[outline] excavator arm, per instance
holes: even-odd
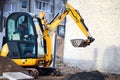
[[[84,22],[84,20],[81,16],[78,11],[73,8],[68,2],[66,5],[66,8],[69,12],[69,14],[74,21],[78,26],[87,38],[87,40],[79,39],[75,39],[71,40],[72,43],[74,47],[87,47],[85,46],[90,45],[90,43],[94,41],[94,37],[93,39],[92,37],[89,32],[89,31]]]
[[[45,17],[45,15],[41,15],[40,18],[44,28],[43,36],[46,41],[47,50],[47,54],[45,56],[45,60],[47,64],[46,66],[45,64],[46,67],[50,65],[50,60],[51,62],[52,58],[51,56],[53,51],[52,50],[52,44],[53,34],[56,29],[60,23],[64,20],[67,15],[69,14],[74,21],[78,26],[83,33],[87,38],[87,40],[79,39],[72,39],[71,42],[74,47],[85,47],[89,45],[90,45],[90,43],[94,41],[94,37],[93,39],[90,34],[88,29],[84,23],[84,21],[80,15],[77,11],[77,10],[74,9],[70,4],[66,3],[64,12],[62,13],[58,13],[55,17],[51,22],[47,24]]]
[[[68,3],[66,3],[64,12],[60,14],[60,13],[57,14],[55,18],[51,21],[52,22],[46,25],[48,28],[47,32],[44,34],[48,34],[49,36],[53,36],[52,35],[58,26],[60,22],[62,22],[68,14],[69,14],[74,21],[78,26],[83,33],[87,38],[87,40],[79,39],[72,39],[71,41],[74,47],[87,47],[85,46],[90,45],[90,43],[94,41],[94,37],[93,39],[92,36],[90,34],[88,29],[85,24],[83,19],[77,10],[76,10]]]

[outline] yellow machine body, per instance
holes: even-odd
[[[13,17],[12,14],[9,18],[8,16],[8,22],[9,22],[13,23],[12,22],[13,18],[15,22],[17,19],[18,21],[18,22],[17,21],[15,25],[19,25],[18,24],[19,21],[21,23],[23,17],[20,16],[23,16],[28,16],[29,20],[28,18],[28,24],[34,26],[32,27],[34,34],[36,35],[32,35],[33,39],[34,40],[30,40],[34,42],[30,42],[28,38],[28,41],[27,39],[23,39],[23,40],[18,38],[17,31],[16,33],[14,32],[11,34],[14,35],[14,36],[11,37],[14,38],[14,40],[13,38],[12,40],[10,35],[9,37],[9,33],[6,33],[8,37],[6,41],[8,41],[4,45],[1,51],[1,56],[7,57],[11,58],[15,63],[16,63],[21,66],[40,66],[49,67],[52,61],[52,52],[53,54],[52,47],[53,46],[52,44],[53,34],[56,29],[60,23],[61,22],[65,19],[65,17],[69,14],[74,21],[78,26],[80,29],[88,39],[84,41],[83,40],[84,46],[85,47],[90,44],[90,43],[94,41],[94,38],[92,38],[88,31],[88,30],[85,25],[83,21],[83,20],[80,15],[70,4],[66,3],[65,5],[65,9],[63,13],[58,13],[58,15],[53,19],[51,23],[47,23],[45,18],[42,17],[44,17],[44,13],[40,14],[40,17],[36,18],[35,16],[31,16],[27,14],[29,13],[20,12],[22,13],[12,13],[15,14],[17,17],[18,15],[18,18]],[[23,56],[22,51],[21,51],[19,52],[19,50],[18,48],[18,50],[14,51],[14,48],[11,52],[11,46],[13,42],[15,46],[19,46],[17,47],[20,48],[20,50],[24,49],[22,50],[25,50],[26,47],[24,46],[30,45],[29,47],[29,51],[31,48],[33,44],[35,47],[36,52],[34,52],[35,57],[24,57]],[[44,49],[44,53],[43,54],[38,56],[39,52],[39,48],[37,45],[39,45],[39,40],[42,39],[40,43],[42,42],[40,49],[41,48],[42,48],[41,50],[42,52],[42,49]],[[22,56],[22,57],[13,57],[14,55],[16,56],[17,52],[18,52],[21,53],[17,55],[19,55]],[[43,28],[42,33],[41,35],[39,31],[41,27]],[[40,19],[41,23],[37,22],[38,23],[34,22],[34,20],[38,21],[39,21]],[[11,57],[11,55],[9,56],[9,53],[12,53],[13,51],[12,59]],[[5,32],[10,31],[8,26],[7,31]],[[73,46],[75,46],[79,47],[79,45],[75,45],[73,44]],[[74,40],[73,43],[77,43],[76,42],[76,40]],[[19,15],[21,18],[18,20],[19,17]],[[11,30],[12,28],[14,26],[11,26]],[[7,25],[7,26],[10,24],[8,23]],[[38,38],[39,36],[40,38],[40,39]],[[33,20],[31,20],[32,18]],[[30,32],[32,31],[30,31],[28,31]],[[27,36],[29,36],[28,34]],[[40,24],[42,25],[39,25]],[[31,28],[29,29],[30,30]],[[14,37],[15,35],[15,38]],[[24,47],[21,47],[22,46]]]

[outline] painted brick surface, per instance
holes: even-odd
[[[64,62],[67,63],[72,66],[77,66],[84,70],[92,70],[97,69],[104,72],[120,74],[120,0],[68,0],[69,3],[80,12],[81,15],[84,19],[85,23],[89,29],[89,30],[91,34],[95,39],[95,41],[89,46],[85,48],[75,48],[71,45],[70,40],[70,39],[79,38],[84,38],[85,40],[85,37],[73,21],[68,15],[67,20],[67,22],[65,39],[65,43],[64,58]]]

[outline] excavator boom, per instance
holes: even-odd
[[[45,34],[49,34],[51,37],[52,35],[60,23],[60,22],[64,21],[62,20],[66,18],[65,17],[69,14],[70,16],[77,25],[79,28],[87,38],[87,40],[79,39],[72,39],[71,42],[74,47],[86,47],[87,45],[91,45],[89,44],[95,40],[96,39],[92,38],[92,37],[89,32],[89,31],[84,22],[84,20],[81,16],[79,12],[72,7],[69,3],[66,3],[64,12],[60,14],[59,12],[57,15],[58,16],[54,18],[51,23],[46,24],[48,27],[48,33]]]

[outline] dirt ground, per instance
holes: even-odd
[[[89,79],[82,79],[83,80],[104,80],[102,79],[92,79],[91,76],[90,77],[91,74],[89,74],[86,72],[83,73],[81,77],[81,74],[82,70],[80,68],[67,66],[67,65],[63,63],[63,57],[64,43],[64,39],[59,39],[58,41],[57,39],[57,44],[56,48],[57,46],[57,50],[56,53],[57,51],[56,60],[56,66],[60,71],[62,75],[60,76],[39,76],[38,79],[34,79],[37,80],[82,80],[80,79],[84,76],[86,78],[86,75],[90,76]],[[1,76],[3,72],[22,72],[26,74],[28,74],[28,72],[23,68],[19,66],[11,60],[7,58],[1,57],[0,58],[0,76]],[[106,74],[102,75],[105,77],[105,80],[120,80],[120,75],[110,74]],[[92,75],[93,76],[96,74],[93,74]],[[98,77],[100,77],[99,75]]]
[[[22,72],[26,74],[28,74],[26,70],[23,68],[19,66],[11,60],[7,58],[0,56],[0,76],[2,76],[2,73],[5,72]]]

